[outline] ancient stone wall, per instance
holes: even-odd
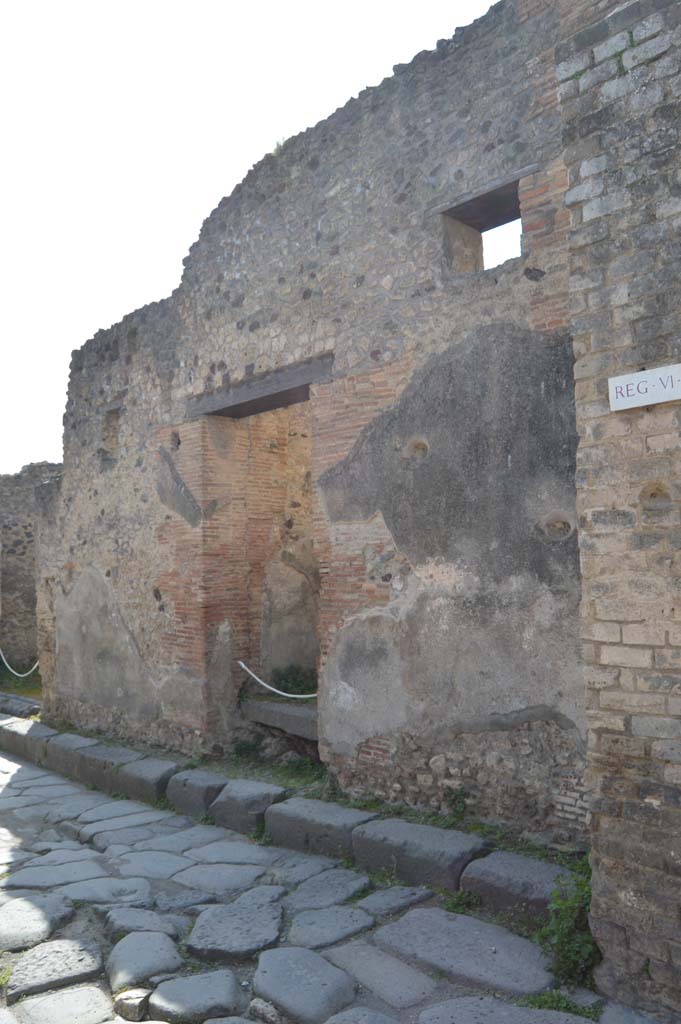
[[[264,159],[206,221],[173,296],[133,314],[74,353],[65,426],[65,473],[57,515],[63,527],[53,586],[57,659],[47,698],[47,713],[129,736],[148,736],[186,748],[223,746],[242,728],[236,696],[245,678],[235,663],[247,654],[264,673],[288,658],[284,637],[307,637],[306,660],[320,652],[320,751],[346,786],[440,806],[462,787],[477,813],[571,833],[584,827],[582,771],[586,735],[578,645],[579,578],[574,490],[576,436],[568,316],[568,215],[554,51],[563,30],[558,5],[506,1],[469,26]],[[503,203],[522,217],[522,257],[490,270],[480,269],[480,233]],[[299,405],[258,406],[285,373],[298,374]],[[304,376],[324,356],[324,374]],[[300,623],[318,621],[314,637]]]
[[[43,482],[60,478],[61,467],[46,462],[24,467],[20,473],[0,476],[0,645],[10,664],[18,671],[29,669],[36,659],[37,644],[36,629],[36,580],[35,529],[36,509],[35,488]]]
[[[577,478],[580,545],[583,580],[582,623],[588,690],[593,884],[592,927],[606,958],[597,979],[605,992],[657,1012],[662,1020],[677,1022],[681,999],[681,612],[679,601],[680,448],[681,434],[678,402],[611,413],[608,403],[607,377],[677,362],[681,359],[680,227],[681,7],[678,2],[642,0],[621,5],[610,15],[566,40],[557,53],[570,184],[565,203],[571,211],[570,258],[570,310],[575,352],[577,418],[580,437]]]

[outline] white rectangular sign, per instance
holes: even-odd
[[[610,410],[616,411],[677,400],[681,400],[681,364],[674,364],[640,372],[609,378],[609,392]]]

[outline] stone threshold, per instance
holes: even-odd
[[[72,733],[62,733],[38,721],[0,714],[0,750],[114,795],[158,805],[162,803],[198,821],[209,817],[215,824],[246,835],[262,832],[272,843],[301,852],[347,859],[366,872],[382,873],[412,885],[475,893],[484,908],[495,911],[518,911],[541,915],[547,912],[550,896],[566,870],[545,861],[494,849],[491,843],[477,835],[410,822],[400,818],[381,818],[375,813],[354,809],[332,802],[290,796],[284,788],[260,781],[228,777],[203,768],[184,769],[179,762]]]

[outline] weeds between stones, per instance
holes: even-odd
[[[536,1009],[552,1010],[575,1015],[593,1021],[598,1021],[601,1015],[603,1007],[602,1003],[591,1006],[582,1006],[556,990],[552,990],[541,994],[527,997],[519,1000],[518,1005]]]
[[[551,968],[557,981],[562,984],[584,984],[591,987],[593,980],[593,970],[601,960],[601,954],[590,931],[588,916],[591,898],[590,870],[585,861],[580,871],[572,870],[572,878],[568,881],[560,881],[552,895],[549,907],[549,921],[538,931],[537,940],[542,948],[552,959]]]

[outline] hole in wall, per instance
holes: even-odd
[[[174,430],[171,433],[170,441],[170,445],[171,451],[178,451],[181,445],[181,439],[178,431]]]
[[[568,539],[574,531],[574,525],[568,516],[560,512],[556,512],[548,515],[541,520],[536,524],[536,528],[545,542],[550,543],[557,543]]]
[[[429,452],[429,446],[426,440],[422,438],[414,438],[405,446],[404,453],[405,457],[415,460],[419,460],[425,458]]]

